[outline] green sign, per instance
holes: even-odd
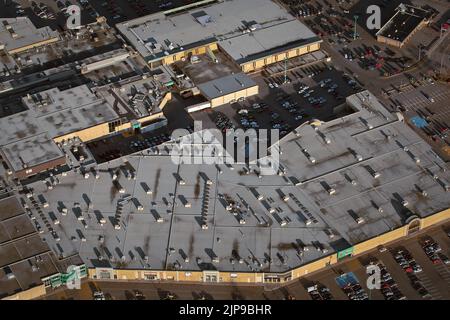
[[[55,275],[50,278],[50,283],[52,287],[53,288],[60,287],[58,286],[65,285],[73,281],[78,278],[83,278],[87,276],[87,269],[85,265],[80,265],[82,266],[76,266],[73,268],[67,273],[59,273]]]
[[[355,247],[350,247],[346,249],[338,252],[337,255],[338,260],[342,259],[348,256],[351,256],[353,254],[354,248]]]

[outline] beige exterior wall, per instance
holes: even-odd
[[[398,41],[388,38],[379,35],[378,37],[377,35],[377,41],[381,43],[389,45],[400,48],[402,47],[402,43],[399,41]]]
[[[293,279],[295,279],[303,276],[320,270],[328,266],[328,265],[337,263],[337,255],[336,253],[332,255],[313,262],[307,265],[297,268],[292,271],[292,275]]]
[[[308,47],[300,47],[302,48],[298,48],[297,53],[297,55],[303,55],[308,53]]]
[[[46,294],[46,291],[43,283],[42,285],[37,286],[10,296],[4,298],[1,300],[29,300],[37,298]]]
[[[56,142],[60,142],[64,140],[71,139],[77,136],[81,141],[86,142],[104,137],[110,134],[109,129],[108,123],[104,123],[89,128],[58,137],[52,139]],[[163,112],[159,112],[143,118],[137,119],[138,122],[143,123],[164,117]],[[168,92],[164,97],[158,107],[162,110],[172,98],[172,93]],[[131,123],[127,122],[117,127],[115,132],[118,132],[126,130],[131,129]]]
[[[256,95],[259,93],[259,86],[255,86],[250,88],[243,90],[230,94],[212,99],[211,102],[211,106],[212,108],[220,106],[229,103],[233,101],[236,101],[241,98],[246,98],[251,96]]]
[[[145,274],[153,274],[157,275],[155,280],[163,280],[189,282],[204,282],[204,272],[198,271],[190,271],[134,270],[114,270],[113,272],[119,280],[145,280]],[[399,240],[407,235],[408,231],[408,225],[402,227],[361,243],[354,246],[353,256],[363,254],[382,245]],[[297,279],[308,274],[319,271],[330,265],[338,263],[337,253],[333,254],[308,264],[294,269],[279,276],[282,283],[287,276],[291,275],[293,279]],[[219,277],[219,282],[230,283],[264,283],[264,276],[278,276],[279,274],[270,273],[222,272],[216,272]],[[426,228],[450,220],[450,209],[444,211],[420,220],[422,228]],[[89,269],[88,274],[91,279],[96,273],[95,269]]]
[[[13,54],[15,54],[23,52],[34,48],[39,47],[53,43],[59,41],[59,39],[58,37],[54,37],[40,42],[35,43],[25,46],[10,50],[8,50],[8,53],[12,55]]]
[[[404,226],[400,228],[389,232],[369,240],[363,242],[354,246],[353,255],[358,255],[376,248],[380,245],[384,245],[385,244],[402,238],[407,235],[408,226]]]
[[[206,54],[207,52],[207,48],[209,48],[213,51],[217,51],[218,47],[217,43],[212,43],[206,45],[194,48],[177,53],[173,55],[168,56],[163,59],[163,64],[168,65],[172,64],[178,61],[180,61],[184,58],[188,58],[191,55],[197,55]]]
[[[313,44],[304,46],[296,48],[280,53],[273,55],[267,56],[257,60],[242,64],[240,66],[243,72],[249,73],[250,72],[256,71],[264,67],[274,63],[283,61],[287,58],[289,59],[319,50],[321,46],[321,43],[315,43]]]
[[[409,42],[414,35],[428,24],[428,22],[424,20],[418,25],[416,29],[412,31],[410,35],[402,42],[380,35],[377,36],[377,41],[381,43],[382,43],[396,47],[401,48],[408,42]]]
[[[433,225],[447,221],[450,219],[450,209],[448,209],[446,210],[441,212],[430,216],[423,219],[421,219],[421,227],[422,229],[427,228]]]
[[[246,73],[247,73],[251,72],[255,70],[253,64],[254,63],[247,63],[249,64],[245,64],[241,66],[242,70]]]

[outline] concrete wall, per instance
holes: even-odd
[[[29,289],[4,298],[1,300],[29,300],[33,299],[38,298],[46,294],[46,292],[45,288],[43,284],[40,285]]]
[[[81,74],[86,74],[96,70],[102,69],[122,62],[126,60],[130,55],[128,52],[126,53],[120,54],[115,56],[91,63],[82,66],[81,70]]]
[[[217,51],[218,47],[217,43],[212,43],[206,45],[179,52],[173,55],[168,56],[163,59],[163,64],[165,65],[169,65],[174,63],[183,59],[187,59],[192,55],[197,55],[206,54],[207,52],[207,48],[211,49],[213,51]]]
[[[204,102],[187,107],[186,110],[189,113],[197,112],[211,107],[211,103],[207,101],[208,102]]]
[[[8,50],[8,54],[12,55],[15,54],[19,53],[35,48],[50,44],[56,42],[60,40],[58,37],[54,37],[40,42],[38,42],[21,47],[10,50]]]

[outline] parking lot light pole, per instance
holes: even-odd
[[[289,58],[285,57],[284,62],[284,84],[288,83],[287,82],[287,65],[288,59]]]
[[[358,39],[357,38],[357,22],[359,18],[359,16],[358,15],[354,15],[354,40]]]
[[[419,44],[418,49],[419,47],[419,53],[418,60],[420,63],[422,56],[422,51],[423,47],[422,44]]]
[[[449,49],[450,43],[445,49],[442,55],[441,62],[440,71],[440,75],[442,75],[443,71],[444,59],[446,58],[450,59],[450,55],[448,55],[446,54],[448,47]],[[447,63],[446,64],[447,66]]]

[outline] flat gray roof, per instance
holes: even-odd
[[[199,164],[174,164],[162,146],[158,155],[145,151],[101,165],[97,169],[101,177],[85,179],[80,173],[72,172],[65,177],[59,177],[59,184],[49,191],[41,181],[31,184],[37,194],[42,194],[49,203],[43,215],[53,212],[60,220],[60,224],[53,227],[61,239],[58,243],[49,233],[43,234],[46,240],[58,253],[67,256],[78,252],[88,266],[108,266],[131,269],[155,269],[178,268],[185,271],[213,268],[223,271],[249,272],[253,271],[282,272],[300,266],[402,226],[413,216],[425,217],[446,209],[450,206],[450,193],[445,191],[450,175],[444,162],[434,154],[429,145],[424,141],[395,114],[391,114],[367,91],[347,98],[347,103],[358,111],[350,115],[321,125],[316,130],[309,124],[304,124],[280,141],[282,152],[280,163],[286,174],[259,177],[252,172],[259,168],[252,164],[250,175],[242,174],[243,165],[219,165],[222,175],[215,165]],[[122,203],[120,230],[115,230],[113,224],[118,202]],[[122,195],[114,185],[111,176],[111,170],[118,170],[118,181],[125,191]],[[209,227],[206,231],[201,228],[204,200],[209,194],[209,205],[203,213]],[[239,212],[234,214],[225,208],[232,201],[240,206]],[[69,209],[64,217],[59,210],[62,204]],[[99,246],[98,238],[104,236],[104,244]],[[125,170],[134,171],[135,181]],[[314,165],[306,154],[316,159]],[[100,218],[105,218],[105,224],[101,227]],[[289,196],[289,201],[283,201],[283,196]],[[186,184],[177,183],[181,177]],[[207,187],[206,179],[213,183]],[[330,195],[330,188],[336,191]]]
[[[248,76],[242,73],[227,76],[220,78],[198,85],[198,89],[199,89],[203,96],[210,100],[219,97],[257,86],[256,82]]]
[[[42,129],[48,132],[50,137],[53,138],[67,134],[96,125],[109,122],[120,117],[108,102],[94,94],[85,84],[62,91],[57,88],[52,89],[35,94],[30,97],[25,97],[22,99],[25,104],[30,110],[32,116],[34,116]]]
[[[22,100],[29,110],[6,117],[0,119],[0,146],[8,144],[42,133],[47,133],[51,139],[60,136],[119,118],[118,114],[114,111],[110,104],[95,95],[86,85],[76,87],[62,91],[57,88],[50,89],[33,95],[24,97]]]
[[[50,89],[33,95],[26,96],[22,100],[29,110],[6,117],[0,119],[0,148],[10,164],[15,171],[48,162],[64,156],[62,152],[51,139],[120,118],[108,102],[96,96],[87,86],[83,85],[62,91],[57,88]]]
[[[396,12],[392,18],[377,32],[377,36],[381,36],[385,37],[402,42],[423,22],[429,20],[433,15],[433,13],[422,8],[417,7],[402,3],[397,7]]]
[[[60,260],[56,259],[48,244],[41,239],[29,217],[25,213],[17,197],[13,196],[0,200],[0,299],[42,284],[42,279],[44,278],[67,270],[67,264],[78,265],[83,263],[77,255]],[[7,275],[5,271],[9,269],[14,276]]]
[[[23,97],[22,100],[28,110],[5,117],[0,119],[0,147],[14,169],[24,169],[23,164],[36,165],[58,158],[63,155],[57,146],[53,143],[52,139],[101,124],[124,118],[131,120],[139,119],[149,115],[161,112],[159,105],[167,90],[152,78],[143,79],[141,75],[121,81],[118,86],[112,86],[96,87],[93,92],[86,84],[64,90],[54,88]]]
[[[147,60],[158,60],[169,54],[175,53],[216,41],[235,59],[241,59],[270,50],[284,46],[290,43],[309,40],[320,41],[315,34],[279,5],[269,0],[232,0],[220,2],[200,8],[193,9],[182,13],[167,16],[163,13],[154,14],[118,24],[117,28]],[[249,35],[250,30],[255,39],[251,39]]]
[[[322,42],[310,29],[295,19],[296,20],[283,21],[278,24],[271,26],[267,28],[263,28],[255,32],[243,34],[238,36],[229,38],[219,42],[222,49],[238,63],[241,64],[269,55],[317,42]]]
[[[9,51],[34,44],[54,38],[59,38],[59,33],[48,27],[45,27],[37,29],[28,17],[19,17],[15,18],[0,18],[0,48],[3,44],[8,52]]]
[[[14,171],[18,171],[51,161],[65,156],[59,147],[55,144],[53,140],[48,137],[47,133],[44,133],[11,143],[2,147],[1,150],[5,156]]]

